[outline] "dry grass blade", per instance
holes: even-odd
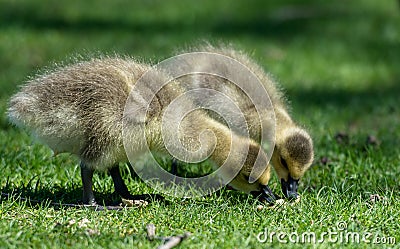
[[[148,224],[146,227],[147,232],[147,236],[150,241],[154,240],[155,236],[155,232],[156,228],[154,224]]]
[[[180,244],[184,239],[188,238],[191,234],[187,232],[183,235],[167,237],[164,244],[159,246],[158,249],[169,249],[174,247]]]

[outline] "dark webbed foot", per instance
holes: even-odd
[[[299,180],[296,180],[294,179],[289,175],[287,183],[284,179],[281,179],[281,185],[282,191],[285,197],[291,201],[296,200],[298,197],[297,189],[298,189]]]
[[[260,191],[255,191],[251,192],[252,195],[260,201],[264,203],[266,202],[266,203],[270,205],[274,205],[276,200],[278,199],[278,198],[267,185]]]

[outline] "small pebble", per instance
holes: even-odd
[[[370,196],[370,201],[373,203],[381,202],[385,202],[387,201],[387,197],[383,196],[381,196],[378,194],[373,194],[371,195]]]
[[[87,224],[91,222],[86,218],[83,219],[78,222],[78,227],[80,228],[87,227]]]
[[[298,204],[301,200],[300,194],[293,202],[292,205]]]
[[[125,206],[130,207],[146,207],[149,203],[147,201],[143,200],[130,200],[122,198],[122,202]]]
[[[275,205],[281,205],[285,204],[285,200],[283,199],[279,199],[275,201]]]
[[[91,236],[94,235],[100,235],[100,232],[98,230],[92,229],[88,228],[90,229],[86,229],[87,234]]]
[[[268,208],[275,208],[277,206],[281,206],[287,204],[292,206],[298,204],[301,200],[300,196],[298,196],[295,200],[290,202],[285,199],[279,199],[275,201],[274,205],[269,206]],[[260,204],[256,206],[256,210],[259,211],[263,210],[265,207],[266,206]]]

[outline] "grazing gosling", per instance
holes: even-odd
[[[234,49],[230,47],[216,47],[209,44],[199,47],[190,49],[190,52],[208,52],[220,54],[230,57],[234,59],[246,67],[257,76],[267,92],[272,104],[273,110],[265,110],[267,114],[274,111],[276,124],[275,131],[275,146],[271,160],[273,166],[281,182],[282,193],[289,199],[296,199],[298,196],[297,190],[299,181],[312,164],[314,156],[312,139],[309,134],[292,120],[287,110],[287,105],[282,92],[270,76],[256,63],[245,53]],[[248,126],[250,135],[253,140],[260,142],[261,130],[261,125],[253,102],[239,87],[224,78],[205,74],[188,75],[181,79],[186,87],[191,88],[197,84],[197,87],[213,89],[228,95],[231,100],[240,108],[245,117]],[[216,64],[210,59],[205,59],[202,61],[198,61],[198,71],[202,72],[217,68],[219,69],[215,71],[225,72],[229,71],[226,65]],[[215,116],[211,113],[211,117],[223,123],[223,120]]]
[[[140,104],[142,100],[139,96],[128,97],[135,83],[150,67],[127,58],[102,58],[81,62],[60,68],[31,80],[16,94],[10,100],[8,111],[8,115],[11,121],[18,126],[24,127],[32,131],[39,140],[45,143],[56,153],[66,152],[77,155],[80,159],[81,172],[83,187],[83,203],[96,205],[92,187],[92,178],[94,170],[108,170],[112,177],[116,192],[124,199],[141,199],[146,196],[131,196],[119,173],[118,163],[128,161],[123,140],[123,122],[125,105],[127,101],[135,101]],[[265,191],[265,200],[269,201],[267,184],[270,176],[270,168],[267,164],[267,160],[259,145],[250,139],[242,137],[231,132],[228,128],[212,119],[200,110],[195,110],[182,121],[181,127],[183,146],[190,151],[196,151],[199,146],[199,135],[206,129],[211,130],[217,139],[214,150],[211,150],[210,157],[219,167],[224,163],[230,151],[231,143],[235,142],[237,149],[234,153],[233,158],[243,157],[242,153],[248,149],[243,169],[230,183],[236,189],[249,193],[253,191]],[[183,91],[177,82],[171,82],[155,94],[154,100],[149,107],[145,104],[142,108],[149,109],[145,120],[147,141],[151,151],[168,153],[163,142],[161,119],[163,113],[172,100],[181,95]],[[132,150],[141,151],[142,144],[137,144],[138,130],[139,123],[135,118],[134,112],[127,120],[128,131],[128,143]],[[264,172],[257,182],[250,184],[244,177],[242,172],[251,170],[259,153],[262,158],[261,163],[267,166]],[[236,162],[231,160],[228,165],[234,169]],[[151,79],[148,83],[148,90],[153,91]],[[177,131],[167,132],[170,136],[177,136]],[[165,77],[160,73],[153,77]]]

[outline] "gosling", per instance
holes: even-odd
[[[46,144],[56,153],[70,153],[78,156],[80,160],[81,175],[83,188],[83,203],[97,206],[92,187],[92,178],[95,170],[109,171],[114,183],[115,190],[123,199],[144,199],[144,195],[135,196],[131,195],[119,172],[118,163],[128,161],[123,140],[123,123],[125,106],[132,88],[138,80],[150,67],[129,58],[108,57],[96,58],[59,68],[30,80],[10,100],[8,110],[9,119],[16,125],[30,130],[38,140]],[[267,186],[270,176],[270,169],[265,156],[257,143],[252,140],[233,133],[223,125],[210,118],[199,109],[184,119],[181,126],[185,138],[182,143],[188,150],[196,151],[199,145],[198,136],[206,129],[212,130],[217,139],[215,149],[211,152],[210,159],[220,166],[224,163],[229,153],[229,149],[233,140],[238,141],[238,147],[233,158],[241,158],[243,151],[248,151],[243,167],[238,174],[229,184],[238,190],[248,193],[261,190],[264,194],[263,199],[269,202],[272,194]],[[149,132],[146,133],[150,150],[168,154],[163,142],[161,120],[162,115],[172,100],[181,95],[183,90],[177,82],[173,82],[156,93],[145,121]],[[142,145],[136,142],[138,122],[134,121],[135,112],[130,114],[134,117],[128,120],[128,143],[132,150],[140,151]],[[260,178],[255,183],[250,183],[245,180],[251,170],[259,153],[265,170]],[[130,101],[141,103],[140,96],[134,95]],[[149,90],[153,90],[151,80],[147,82]],[[229,167],[235,168],[235,162],[230,162]],[[160,72],[155,77],[165,77]],[[172,136],[177,134],[170,132]]]
[[[189,52],[207,52],[220,54],[234,59],[249,69],[260,81],[268,93],[273,109],[267,110],[263,113],[269,113],[274,112],[275,116],[263,117],[266,119],[275,119],[268,122],[275,122],[275,146],[271,158],[271,162],[280,180],[282,192],[287,199],[298,199],[298,192],[297,192],[299,181],[310,167],[313,161],[314,156],[312,139],[307,131],[294,122],[287,110],[288,105],[285,99],[283,92],[270,75],[268,74],[255,62],[245,53],[228,46],[215,46],[207,44],[196,48],[189,49]],[[195,87],[212,89],[227,94],[232,101],[240,108],[245,117],[249,130],[250,137],[255,141],[260,142],[261,130],[261,125],[255,106],[243,90],[225,78],[204,74],[194,74],[196,75],[185,76],[180,79],[186,88],[191,88]],[[216,71],[223,72],[229,71],[226,64],[218,64],[213,61],[212,57],[206,57],[201,61],[197,61],[198,72],[203,72],[218,68]],[[208,115],[221,123],[225,123],[220,118],[212,114]]]

